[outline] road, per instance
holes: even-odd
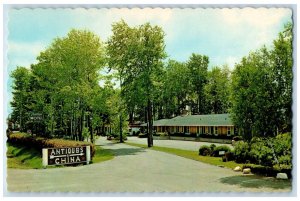
[[[107,192],[186,192],[284,192],[291,191],[289,185],[282,189],[274,188],[260,181],[260,179],[242,175],[229,169],[210,165],[178,156],[152,150],[135,147],[124,144],[110,142],[101,137],[98,142],[103,148],[112,150],[115,155],[114,159],[100,163],[83,166],[73,167],[41,169],[35,170],[7,169],[7,183],[9,192]],[[255,182],[255,187],[252,186]]]
[[[172,140],[154,140],[153,144],[156,146],[166,147],[175,148],[186,150],[198,151],[201,145],[206,145],[211,146],[209,145],[214,144],[217,146],[225,145],[231,148],[231,149],[233,148],[231,144],[212,143],[206,142],[190,141]],[[128,138],[128,142],[136,143],[141,144],[147,145],[147,138],[129,137]]]

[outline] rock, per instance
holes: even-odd
[[[224,166],[222,165],[218,165],[218,167],[224,168]]]
[[[243,170],[243,174],[248,174],[252,171],[251,170],[250,168],[246,168],[244,169]]]
[[[240,166],[238,166],[233,169],[233,170],[237,172],[242,170]]]
[[[287,174],[285,173],[277,173],[276,179],[282,179],[287,180],[288,178]]]

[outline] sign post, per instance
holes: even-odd
[[[54,148],[45,148],[42,150],[43,156],[43,167],[45,168],[46,166],[53,165],[60,165],[73,164],[77,164],[82,163],[89,164],[91,160],[90,147],[91,146],[84,146],[80,147],[74,147]]]

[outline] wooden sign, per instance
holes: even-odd
[[[79,147],[74,147],[54,148],[44,148],[43,151],[43,166],[45,167],[49,165],[60,165],[73,164],[84,163],[89,164],[90,160],[91,160],[90,151],[90,146],[83,146]]]

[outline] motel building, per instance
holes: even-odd
[[[237,134],[237,130],[234,126],[230,117],[229,114],[210,114],[208,115],[192,115],[178,116],[171,119],[165,119],[157,120],[153,122],[153,128],[156,134],[168,133],[170,136],[174,135],[191,136],[195,137],[208,136],[228,137],[233,136]],[[145,123],[141,125],[145,131],[147,127],[147,123]]]

